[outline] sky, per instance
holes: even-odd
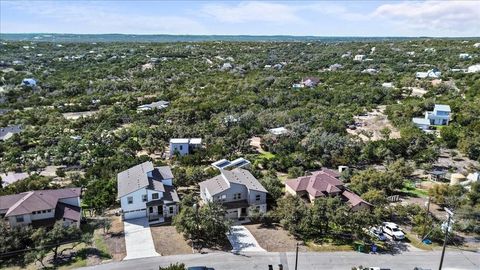
[[[80,1],[18,1],[0,0],[0,33],[60,33],[93,34],[118,33],[127,34],[178,34],[201,35],[270,35],[345,36],[420,36],[443,37],[480,37],[480,0],[462,1],[445,0],[439,1],[302,1],[187,1],[183,0],[173,1]]]

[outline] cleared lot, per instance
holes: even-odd
[[[252,225],[244,225],[251,233],[255,238],[261,247],[265,249],[270,252],[291,252],[295,251],[296,245],[298,241],[280,226],[263,227],[257,223]],[[307,247],[300,245],[299,250],[302,251],[307,251]]]
[[[168,225],[163,225],[159,226],[155,226],[150,228],[154,243],[156,252],[164,256],[169,255],[192,254],[192,248],[187,242],[182,235],[177,232],[174,226]]]

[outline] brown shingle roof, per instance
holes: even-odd
[[[46,210],[55,208],[57,204],[59,199],[62,199],[75,197],[79,197],[81,192],[81,188],[64,188],[66,189],[46,190],[41,190],[31,191],[19,194],[14,195],[2,196],[0,198],[0,209],[8,209],[6,213],[5,217],[11,216],[27,214],[37,211]]]
[[[296,192],[303,191],[307,191],[311,196],[316,197],[339,192],[343,189],[343,182],[326,172],[322,171],[317,171],[310,174],[312,175],[300,177],[296,179],[287,180],[286,184]]]

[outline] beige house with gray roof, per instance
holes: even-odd
[[[210,201],[219,202],[226,208],[228,217],[233,218],[240,218],[248,216],[249,209],[256,208],[261,212],[265,213],[267,209],[266,197],[268,192],[252,174],[248,170],[237,168],[230,171],[220,169],[220,175],[214,177],[208,180],[199,183],[200,187],[200,195],[203,201],[206,202]]]
[[[121,172],[117,176],[118,196],[122,210],[122,217],[126,220],[147,217],[150,223],[160,223],[164,222],[178,213],[179,208],[178,204],[179,198],[173,184],[173,175],[169,166],[154,167],[152,162],[148,161]]]

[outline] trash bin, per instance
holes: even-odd
[[[364,252],[365,248],[366,247],[362,244],[358,244],[357,251],[360,252]]]

